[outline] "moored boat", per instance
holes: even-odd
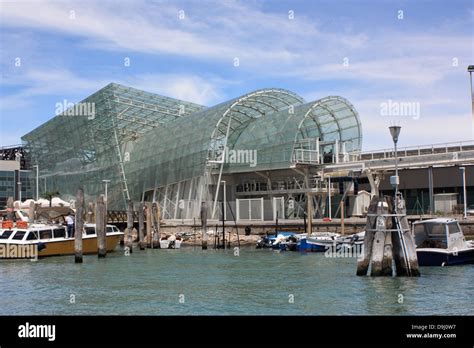
[[[277,250],[293,250],[293,244],[296,249],[297,235],[295,232],[284,231],[280,231],[275,235],[268,234],[258,239],[256,243],[256,249],[265,248],[269,248]]]
[[[470,263],[474,263],[474,248],[470,243],[466,242],[463,232],[459,224],[455,219],[442,218],[438,218],[423,221],[413,222],[412,231],[415,241],[419,266],[441,266],[456,265]]]
[[[68,237],[64,226],[56,224],[29,224],[23,221],[18,221],[16,224],[11,221],[4,221],[0,230],[0,259],[19,259],[40,258],[50,256],[74,255],[74,237]],[[95,224],[85,224],[83,232],[83,254],[93,254],[97,253],[97,235],[95,229]],[[115,225],[107,225],[106,230],[106,248],[108,253],[114,251],[123,234]]]
[[[303,235],[299,241],[297,250],[305,252],[324,252],[336,243],[338,238],[340,237],[340,234],[329,232],[319,232],[311,234],[310,236]]]
[[[170,235],[166,235],[160,238],[160,248],[163,249],[180,249],[182,241],[182,240],[181,236]]]

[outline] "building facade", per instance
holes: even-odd
[[[388,182],[395,165],[393,149],[362,153],[362,127],[357,111],[349,101],[339,96],[330,96],[309,102],[291,91],[275,88],[261,89],[211,107],[199,105],[111,83],[79,103],[68,108],[22,138],[30,163],[39,167],[39,182],[45,184],[49,191],[58,191],[65,201],[74,200],[78,187],[84,188],[86,201],[93,201],[108,188],[108,207],[112,210],[126,210],[128,200],[158,202],[164,219],[179,220],[199,218],[202,201],[207,203],[209,218],[216,219],[260,221],[280,219],[304,219],[309,203],[313,206],[314,217],[339,217],[342,210],[346,216],[359,215],[364,211],[359,202],[367,202],[376,190],[389,195],[392,189]],[[473,187],[474,142],[399,150],[400,190],[405,195],[409,213],[435,213],[435,195],[453,193],[449,202],[463,203],[464,197],[459,168],[466,168],[467,204],[474,204]],[[365,191],[360,198],[359,191]]]
[[[341,97],[328,97],[308,103],[301,97],[290,91],[272,88],[255,91],[212,107],[207,107],[146,92],[112,83],[23,137],[32,165],[39,165],[40,177],[51,190],[58,190],[65,201],[73,199],[78,188],[83,186],[87,200],[95,200],[107,181],[109,209],[125,210],[127,200],[160,202],[164,219],[190,219],[199,216],[201,202],[206,201],[210,207],[210,216],[216,218],[224,211],[231,214],[244,213],[246,205],[255,205],[253,193],[267,191],[260,199],[264,201],[264,207],[257,218],[262,219],[274,210],[275,198],[286,201],[293,199],[298,203],[305,190],[318,188],[314,170],[296,167],[303,163],[321,164],[327,161],[334,162],[345,161],[361,151],[362,131],[358,115],[351,103]],[[276,197],[272,192],[279,189],[285,195]],[[301,217],[302,212],[295,208],[294,217]],[[239,196],[242,207],[236,203]]]

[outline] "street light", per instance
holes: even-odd
[[[390,178],[390,182],[394,188],[395,190],[395,211],[397,214],[398,198],[398,186],[399,184],[398,167],[397,144],[399,135],[401,130],[401,126],[395,126],[395,125],[389,127],[390,133],[392,137],[394,143],[395,159],[395,176],[391,176]]]
[[[471,103],[472,121],[472,136],[474,139],[474,95],[472,79],[472,74],[474,71],[474,65],[469,65],[467,69],[470,75],[470,81],[471,99]]]
[[[37,165],[32,166],[36,168],[36,199],[38,202],[39,198],[39,166]]]
[[[105,209],[107,213],[108,197],[108,182],[109,184],[110,180],[105,180],[105,179],[101,181],[105,183]]]
[[[465,167],[459,167],[462,173],[463,187],[463,195],[464,215],[464,219],[467,219],[467,197],[466,186]]]

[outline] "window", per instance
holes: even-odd
[[[40,239],[48,239],[52,238],[52,231],[50,230],[43,230],[41,231],[40,232]]]
[[[106,231],[108,233],[114,232],[114,230],[112,226],[107,226]]]
[[[0,239],[8,239],[13,232],[12,230],[6,230],[8,231],[4,231],[0,237]]]
[[[18,231],[13,235],[12,239],[15,240],[22,240],[24,237],[26,233],[26,231]]]
[[[39,239],[37,237],[37,231],[30,231],[26,239],[27,240],[35,240]]]
[[[56,228],[58,229],[54,229],[53,232],[54,238],[65,238],[66,233],[64,228]]]
[[[87,226],[89,227],[84,227],[86,234],[87,235],[91,235],[95,234],[95,227],[93,227]]]
[[[437,237],[442,238],[446,236],[445,225],[443,224],[438,223],[434,223],[429,225],[429,233],[430,237]]]
[[[461,232],[457,223],[452,223],[448,224],[449,235],[450,234],[452,234]]]
[[[447,248],[446,227],[446,225],[442,223],[430,223],[428,228],[429,232],[429,241],[428,245],[423,246],[425,247],[432,248]]]

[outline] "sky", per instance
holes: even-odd
[[[0,0],[0,146],[19,144],[22,136],[54,116],[58,103],[80,101],[111,82],[118,83],[172,97],[210,106],[261,88],[275,87],[292,90],[310,102],[331,95],[339,95],[349,100],[360,115],[363,131],[363,151],[392,147],[388,126],[395,124],[402,126],[399,147],[473,140],[474,122],[472,118],[470,88],[467,66],[474,63],[473,43],[474,9],[472,1],[453,0],[449,1],[357,1],[353,0],[239,1],[136,1]]]

